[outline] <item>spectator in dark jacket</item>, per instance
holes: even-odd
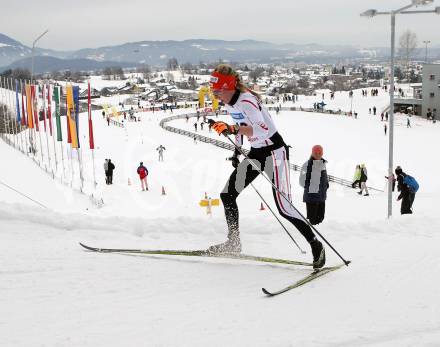
[[[115,169],[115,165],[112,163],[110,159],[108,159],[108,171],[107,169],[108,175],[108,184],[112,184],[113,174],[113,170]]]
[[[407,184],[404,183],[404,179],[407,174],[403,172],[402,168],[398,165],[395,170],[395,173],[397,177],[397,188],[400,193],[396,201],[402,200],[401,207],[401,214],[413,214],[412,207],[415,197],[415,192],[411,191]]]
[[[107,186],[109,184],[108,181],[108,159],[105,159],[104,166],[104,168],[106,179],[105,178],[106,181]]]
[[[325,204],[329,183],[326,168],[326,160],[322,158],[323,154],[323,148],[319,145],[315,145],[312,149],[312,154],[309,160],[303,164],[300,175],[300,185],[304,187],[303,200],[306,204],[307,212],[307,218],[312,225],[320,224],[324,219],[325,211]]]

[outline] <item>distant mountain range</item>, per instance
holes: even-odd
[[[36,48],[35,53],[35,72],[38,73],[69,69],[73,71],[80,70],[95,70],[110,66],[133,67],[143,64],[156,65],[165,65],[170,58],[176,58],[180,64],[187,63],[213,62],[218,60],[248,63],[255,62],[260,63],[290,61],[300,61],[308,63],[334,63],[355,58],[379,58],[389,56],[389,48],[377,48],[361,49],[351,46],[343,46],[311,44],[304,45],[292,44],[276,44],[252,40],[231,41],[194,39],[181,41],[146,41],[126,43],[120,45],[81,49],[74,51],[58,51],[46,49]],[[0,71],[8,68],[25,67],[31,69],[31,48],[5,35],[0,34]],[[440,56],[440,48],[430,48],[430,56]],[[424,55],[423,49],[420,55]]]

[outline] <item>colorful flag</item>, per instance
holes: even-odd
[[[71,85],[69,85],[66,90],[67,94],[67,117],[69,125],[71,143],[71,147],[74,148],[78,148],[78,142],[76,126],[75,113],[75,107],[73,93],[73,89]]]
[[[37,99],[38,91],[38,85],[32,85],[31,88],[31,99],[34,122],[35,127],[36,131],[39,131],[39,124],[38,105]]]
[[[52,134],[52,121],[51,104],[51,97],[50,84],[47,84],[47,102],[48,104],[47,109],[47,113],[49,125],[50,136],[54,136]]]
[[[28,128],[29,128],[33,129],[34,127],[33,117],[32,102],[32,87],[31,85],[27,85],[25,86],[26,92],[27,115],[28,121]]]
[[[89,141],[90,149],[94,150],[94,142],[93,129],[92,120],[91,101],[91,91],[90,80],[88,83],[88,115],[89,135]]]
[[[73,94],[74,104],[76,129],[77,141],[78,148],[80,148],[79,126],[79,109],[80,111],[79,104],[79,86],[73,86]]]
[[[25,110],[24,93],[23,85],[21,83],[21,94],[22,104],[21,102],[22,109],[22,113],[21,124],[22,126],[26,126],[27,124],[27,120]]]
[[[18,93],[18,80],[15,80],[16,90],[16,105],[17,121],[19,123],[21,123],[21,116],[19,100]]]
[[[68,87],[66,84],[66,97],[65,101],[66,115],[67,123],[66,121],[67,127],[67,143],[71,144],[72,142],[70,128],[70,117],[67,116],[68,105],[67,92]],[[73,96],[72,97],[73,99]]]
[[[43,108],[43,113],[44,127],[44,131],[47,132],[46,125],[46,120],[47,116],[46,111],[46,91],[44,83],[41,88],[42,88],[42,92]]]
[[[61,87],[57,86],[55,88],[54,86],[54,91],[55,111],[56,122],[57,132],[57,141],[62,141],[62,133],[60,115],[60,101],[61,91]]]

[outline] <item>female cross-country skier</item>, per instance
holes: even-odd
[[[225,103],[227,110],[233,119],[234,125],[219,121],[214,123],[212,127],[218,134],[234,135],[238,146],[242,146],[242,135],[246,136],[251,146],[249,157],[272,181],[279,191],[273,188],[273,194],[279,213],[286,219],[294,225],[310,244],[313,256],[313,268],[322,268],[325,263],[325,251],[321,242],[317,239],[310,226],[292,206],[289,167],[289,154],[288,147],[277,130],[269,113],[264,107],[259,96],[243,84],[238,73],[227,64],[219,64],[211,75],[210,82],[212,91],[216,97]],[[220,195],[224,208],[229,232],[227,241],[210,247],[208,251],[213,253],[232,252],[241,253],[241,243],[239,233],[239,213],[236,201],[238,196],[259,174],[247,160],[239,162],[239,152],[236,148],[231,159],[234,170]]]

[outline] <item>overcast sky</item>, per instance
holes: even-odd
[[[369,8],[384,10],[397,9],[411,2],[411,0],[306,0],[302,1],[286,0],[259,1],[253,0],[227,0],[219,1],[185,0],[69,0],[24,0],[18,1],[0,0],[0,32],[5,34],[31,47],[33,39],[46,29],[50,31],[39,43],[39,47],[61,50],[71,50],[90,47],[97,47],[146,40],[180,40],[196,38],[234,40],[251,39],[280,43],[348,44],[365,47],[378,46],[389,46],[390,34],[390,17],[382,16],[371,19],[361,18],[359,14]],[[440,16],[433,14],[422,14],[418,15],[403,15],[397,18],[397,35],[408,28],[416,33],[419,41],[430,40],[433,45],[440,45]],[[435,0],[431,7],[440,6],[440,0]]]

